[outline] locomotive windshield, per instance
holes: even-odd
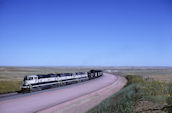
[[[33,77],[29,77],[25,76],[24,78],[24,82],[26,80],[33,80]]]

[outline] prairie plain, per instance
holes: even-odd
[[[24,76],[29,75],[39,74],[58,73],[70,72],[72,73],[76,72],[83,71],[85,72],[90,70],[91,69],[101,69],[105,71],[106,72],[108,72],[122,76],[131,75],[136,75],[153,78],[153,79],[167,82],[171,82],[172,80],[172,67],[129,67],[123,66],[119,67],[107,66],[109,67],[101,66],[72,66],[74,67],[68,66],[49,67],[24,67],[6,66],[1,66],[0,69],[0,94],[6,93],[13,92],[20,90]]]

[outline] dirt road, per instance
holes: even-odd
[[[110,95],[115,91],[117,91],[125,85],[126,81],[124,78],[123,78],[108,74],[103,74],[105,75],[101,77],[87,82],[84,82],[80,84],[71,85],[70,87],[66,87],[59,89],[51,91],[44,92],[32,95],[25,96],[23,97],[11,98],[7,100],[4,100],[0,101],[0,113],[23,113],[40,112],[44,113],[55,112],[64,112],[66,113],[70,111],[70,113],[75,112],[81,113],[86,111],[97,104],[102,100]],[[87,105],[89,104],[86,104],[91,102],[93,104]],[[86,105],[83,108],[82,105]],[[94,95],[97,94],[97,96]],[[80,107],[80,109],[77,108]]]

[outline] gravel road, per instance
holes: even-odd
[[[82,100],[82,104],[79,104],[78,106],[83,104],[85,104],[83,100],[84,99],[85,101],[92,95],[96,92],[98,92],[102,90],[103,89],[108,89],[107,87],[111,86],[115,83],[116,83],[117,89],[119,89],[123,87],[125,85],[126,81],[125,79],[123,82],[118,80],[122,79],[118,77],[110,74],[104,74],[103,76],[96,79],[81,83],[72,85],[69,87],[60,88],[56,90],[52,90],[39,93],[33,95],[21,96],[20,96],[16,98],[10,98],[6,100],[0,100],[0,113],[25,113],[40,112],[42,113],[57,112],[59,111],[67,113],[68,110],[71,112],[72,109],[75,113],[76,112],[75,109],[77,106],[74,106],[69,108],[68,105],[72,106],[71,105],[71,103],[80,100]],[[89,105],[91,106],[87,105],[87,107],[81,109],[79,112],[84,112],[94,106],[96,106],[91,104]],[[109,96],[111,94],[109,91],[109,94],[104,94],[107,95],[103,97],[105,97]],[[68,107],[68,109],[65,109],[67,111],[64,111],[64,107],[64,106]],[[99,103],[97,100],[97,103],[95,101],[95,105]],[[100,100],[101,100],[105,98],[100,98]],[[112,88],[111,91],[112,93]]]

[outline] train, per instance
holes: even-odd
[[[99,77],[103,75],[103,71],[101,70],[91,70],[87,72],[82,72],[68,73],[48,74],[29,75],[25,76],[23,82],[21,89],[20,93],[21,92],[24,93],[29,92],[45,89],[52,87],[56,87],[68,84],[76,83],[79,82],[93,79]]]

